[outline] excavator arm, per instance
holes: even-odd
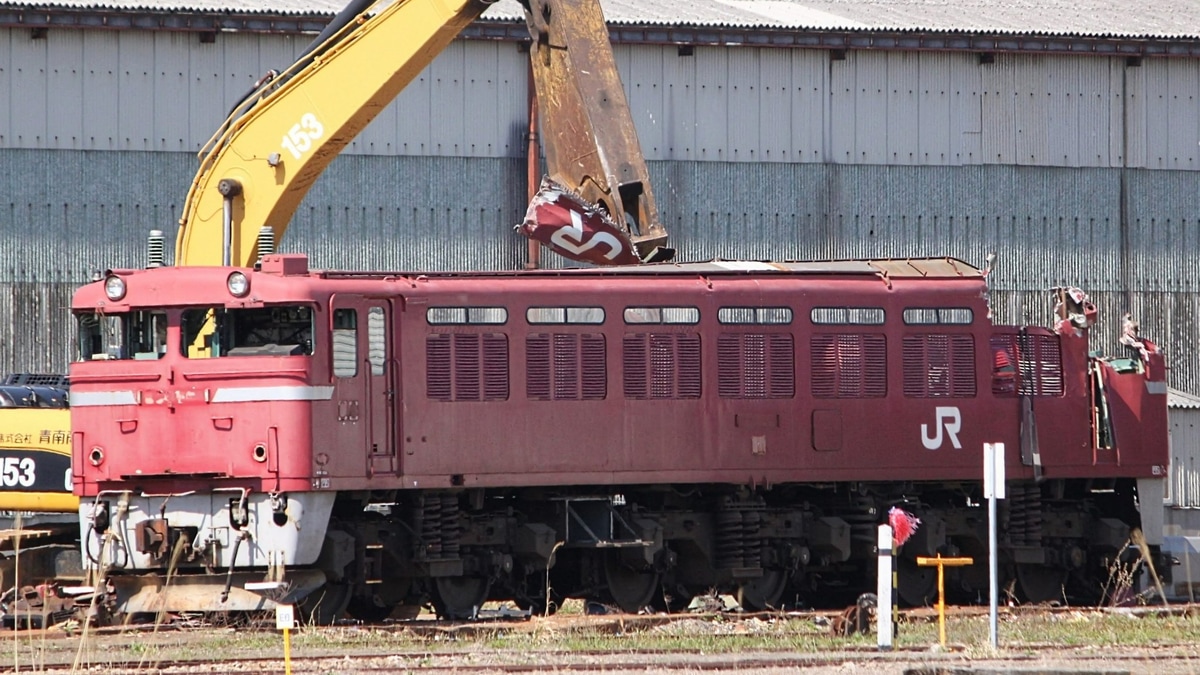
[[[260,227],[270,227],[276,240],[283,236],[296,209],[316,179],[353,138],[473,20],[489,6],[480,0],[403,0],[368,4],[354,18],[333,32],[323,44],[280,75],[266,78],[234,112],[202,152],[201,163],[184,205],[174,258],[177,265],[251,265],[255,260]]]
[[[519,230],[567,257],[599,263],[653,262],[672,258],[674,251],[666,248],[667,232],[659,221],[648,173],[616,65],[602,11],[597,0],[522,0],[531,37],[531,67],[539,103],[542,110],[543,144],[549,174]],[[585,207],[583,211],[566,209],[584,217],[555,220],[551,206],[562,202],[561,194],[570,194]],[[633,250],[624,249],[626,236]],[[566,220],[559,228],[551,225]],[[593,223],[594,231],[584,229]]]
[[[235,109],[201,153],[201,163],[184,205],[176,246],[176,265],[251,265],[257,259],[259,235],[267,227],[275,240],[282,238],[296,209],[316,179],[353,138],[467,26],[489,6],[481,0],[353,0],[304,56],[283,73],[267,75]],[[619,80],[598,0],[534,0],[526,12],[535,43],[531,50],[537,90],[550,132],[543,136],[551,174],[518,229],[569,257],[603,264],[658,259],[667,234],[658,224],[645,167]],[[595,255],[622,247],[630,256]]]

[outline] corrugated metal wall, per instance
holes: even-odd
[[[674,48],[620,45],[617,55],[664,219],[683,257],[803,258],[952,255],[980,264],[989,250],[999,252],[995,297],[999,319],[1043,321],[1048,311],[1043,290],[1059,284],[1078,284],[1094,294],[1112,328],[1097,335],[1110,346],[1120,314],[1130,309],[1171,357],[1173,386],[1200,391],[1200,226],[1200,116],[1196,116],[1200,61],[1147,58],[1136,68],[1119,58],[999,55],[991,65],[961,53],[852,52],[836,61],[825,51],[698,47],[693,56],[679,56]],[[53,30],[37,41],[25,30],[0,30],[0,253],[0,369],[63,369],[69,352],[65,311],[70,288],[101,267],[141,263],[144,233],[155,226],[172,234],[200,147],[229,107],[262,72],[289,62],[308,38],[221,33],[212,45],[182,33]],[[512,43],[456,42],[379,117],[319,182],[298,213],[283,247],[309,252],[320,267],[514,268],[521,263],[524,247],[510,232],[524,210],[525,57]]]
[[[1046,288],[1075,284],[1090,292],[1102,312],[1094,346],[1114,352],[1120,316],[1130,310],[1141,321],[1144,333],[1168,350],[1172,385],[1185,390],[1200,386],[1200,296],[1197,292],[1200,198],[1192,172],[995,166],[905,167],[818,164],[651,162],[650,168],[662,215],[678,248],[689,258],[804,259],[948,255],[981,265],[989,251],[999,254],[992,287],[998,320],[1048,323],[1050,306]],[[171,237],[195,158],[186,153],[60,152],[0,149],[0,187],[22,201],[0,202],[0,227],[7,265],[0,268],[0,331],[1,368],[63,368],[67,359],[66,342],[53,346],[27,328],[58,307],[52,335],[69,335],[65,311],[70,288],[101,268],[143,265],[145,232],[160,227]],[[338,158],[301,205],[281,249],[308,252],[315,267],[360,269],[515,269],[522,264],[526,245],[511,231],[526,207],[522,160],[356,155]],[[1129,228],[1124,239],[1120,229],[1123,185]],[[59,196],[64,185],[73,191],[69,201]]]
[[[1171,471],[1166,502],[1175,509],[1200,509],[1200,409],[1172,408],[1170,412]]]
[[[1010,164],[1040,166],[1200,169],[1200,117],[1194,113],[1200,93],[1200,60],[1146,58],[1139,67],[1128,67],[1123,57],[997,55],[994,63],[982,64],[970,53],[864,51],[835,60],[824,50],[741,48],[696,48],[693,56],[679,56],[675,47],[618,44],[615,52],[647,159],[748,162],[809,162],[886,165]],[[221,33],[214,44],[201,43],[195,35],[168,32],[51,30],[44,39],[31,39],[29,30],[1,29],[0,34],[0,101],[0,148],[172,151],[199,149],[234,102],[268,69],[285,67],[306,44],[308,37]],[[518,158],[525,150],[521,138],[526,115],[527,57],[511,42],[455,41],[350,147],[349,153]]]

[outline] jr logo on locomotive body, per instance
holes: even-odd
[[[929,424],[921,424],[922,440],[924,447],[931,450],[940,449],[944,443],[943,428],[953,448],[958,449],[962,447],[958,437],[958,433],[961,427],[961,414],[959,408],[955,406],[937,406],[935,410],[934,434],[930,436]]]

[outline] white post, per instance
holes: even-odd
[[[886,524],[878,526],[878,564],[877,587],[877,643],[880,650],[891,650],[893,641],[892,592],[893,534],[891,526]]]
[[[989,631],[990,643],[993,650],[998,649],[998,557],[996,500],[1005,498],[1005,447],[1003,443],[984,443],[984,495],[988,501],[989,583]]]

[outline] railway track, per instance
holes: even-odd
[[[578,615],[528,621],[502,620],[459,622],[419,620],[376,625],[305,628],[293,632],[291,667],[293,673],[459,672],[465,673],[588,672],[750,672],[777,673],[793,671],[841,673],[848,663],[872,672],[952,673],[946,668],[981,658],[976,641],[952,641],[945,650],[929,650],[937,638],[910,645],[899,639],[897,649],[879,653],[871,637],[833,638],[828,633],[835,617],[826,611],[779,614]],[[198,626],[179,622],[96,629],[65,635],[58,630],[12,632],[0,640],[0,664],[7,660],[19,672],[196,673],[278,673],[283,671],[283,637],[265,622],[237,627]],[[1182,641],[1160,641],[1137,654],[1136,666],[1121,669],[1123,654],[1088,646],[1065,648],[1061,643],[1021,641],[1000,656],[1010,666],[1068,660],[1076,673],[1146,672],[1149,667],[1163,674],[1175,672],[1163,664],[1191,663],[1193,673],[1200,667],[1200,646],[1186,635]],[[1027,620],[1072,621],[1094,617],[1163,618],[1197,623],[1197,607],[1142,608],[1135,610],[1083,610],[1076,608],[1025,607],[1005,609],[1006,625]],[[933,634],[934,614],[928,610],[905,610],[900,635]],[[986,608],[951,608],[952,625],[985,624]],[[1009,670],[1004,672],[1057,672],[1043,667],[1036,671]],[[942,670],[914,671],[932,665]]]
[[[920,646],[881,652],[873,647],[861,646],[823,654],[806,654],[783,650],[733,654],[706,654],[688,650],[640,652],[633,654],[617,650],[554,650],[525,652],[520,655],[470,652],[381,654],[301,655],[289,659],[292,673],[341,673],[361,675],[404,672],[507,673],[570,672],[640,673],[655,672],[794,672],[798,670],[833,669],[837,672],[901,672],[914,675],[949,675],[953,673],[995,673],[995,663],[1003,663],[1004,673],[1015,675],[1024,673],[1088,675],[1145,672],[1166,664],[1180,664],[1179,650],[1194,648],[1194,644],[1158,645],[1153,652],[1125,658],[1137,666],[1122,667],[1123,657],[1109,653],[1063,652],[1062,645],[1021,645],[1018,651],[990,655],[990,659],[966,659],[977,663],[965,666],[961,654],[963,648],[935,654]],[[139,673],[201,673],[278,674],[285,664],[281,653],[272,656],[236,657],[225,659],[136,659],[40,665],[36,672],[94,672],[99,668],[112,675]],[[1072,667],[1059,670],[1044,666],[1047,660],[1068,660]],[[1199,664],[1193,659],[1191,673]]]

